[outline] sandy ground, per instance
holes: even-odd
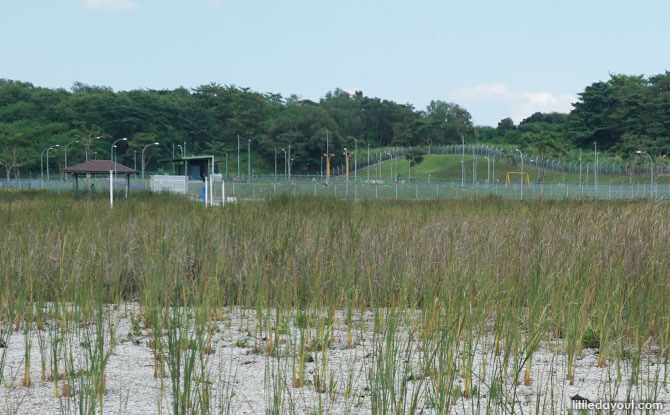
[[[318,361],[306,363],[306,385],[295,388],[291,383],[293,356],[290,345],[299,335],[294,327],[284,334],[276,353],[270,357],[254,348],[254,344],[265,345],[266,341],[256,336],[256,319],[253,311],[229,310],[218,324],[218,329],[212,339],[212,354],[207,355],[207,372],[211,385],[211,398],[216,413],[249,414],[263,414],[274,399],[273,389],[280,388],[281,405],[287,412],[306,413],[371,413],[372,406],[369,374],[374,370],[376,354],[370,334],[355,330],[354,348],[347,348],[347,335],[340,315],[336,320],[332,340],[327,350],[326,378],[328,386],[325,393],[317,392],[311,382],[321,366],[320,352],[311,353]],[[638,384],[628,385],[631,361],[611,362],[604,368],[597,367],[598,355],[596,349],[585,349],[576,362],[573,384],[566,380],[566,357],[555,352],[556,344],[541,343],[533,358],[531,386],[523,386],[523,370],[516,386],[511,380],[503,385],[505,405],[494,405],[488,410],[493,398],[488,379],[481,379],[482,367],[486,361],[488,373],[493,373],[503,366],[491,352],[492,339],[483,335],[472,358],[477,391],[467,398],[453,394],[450,413],[502,413],[504,408],[525,413],[568,413],[571,397],[577,394],[591,400],[645,400],[667,402],[664,409],[655,413],[670,413],[670,389],[662,383],[668,367],[658,363],[652,351],[644,353]],[[119,311],[117,318],[116,344],[106,370],[107,393],[104,397],[103,414],[172,414],[170,377],[154,378],[154,360],[147,331],[143,328],[138,336],[129,336],[132,326],[129,316],[139,310],[133,305]],[[37,335],[32,335],[30,387],[22,386],[25,350],[23,332],[14,332],[5,348],[6,358],[3,383],[0,388],[0,414],[58,414],[75,412],[74,398],[54,397],[53,382],[40,380],[40,353]],[[408,381],[410,395],[420,385],[418,409],[426,413],[436,413],[430,402],[427,382]],[[450,388],[456,391],[464,390],[464,379],[459,376]],[[415,350],[401,358],[404,363],[416,361],[419,352]]]

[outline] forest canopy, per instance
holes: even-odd
[[[601,149],[626,157],[639,148],[657,156],[670,153],[670,72],[653,76],[611,75],[609,80],[591,84],[584,89],[569,114],[535,113],[516,125],[510,118],[503,118],[496,127],[474,126],[468,110],[453,102],[434,100],[423,110],[377,97],[367,97],[360,91],[351,94],[339,89],[327,93],[317,102],[298,97],[252,91],[248,88],[212,83],[192,89],[114,91],[108,87],[75,83],[71,90],[38,87],[26,82],[0,79],[0,166],[39,172],[41,152],[56,143],[61,146],[78,141],[67,148],[70,164],[83,161],[87,147],[89,158],[110,159],[110,140],[125,137],[130,140],[118,143],[117,155],[119,162],[130,165],[144,146],[158,140],[162,144],[152,154],[150,162],[172,156],[172,148],[186,145],[189,154],[212,154],[219,158],[236,153],[238,135],[245,149],[248,144],[257,165],[268,167],[272,164],[275,152],[290,145],[296,173],[317,170],[328,139],[332,148],[378,146],[420,146],[429,155],[431,146],[460,143],[462,135],[467,143],[513,144],[534,151],[559,157],[575,148],[590,148],[595,141]],[[64,158],[59,152],[58,167],[63,167]]]

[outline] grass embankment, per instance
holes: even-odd
[[[517,379],[532,383],[531,362],[540,342],[556,343],[554,354],[567,358],[565,377],[572,381],[572,370],[584,347],[598,347],[600,365],[616,365],[623,359],[633,359],[631,374],[617,380],[623,385],[636,385],[645,350],[654,349],[654,358],[664,362],[670,355],[670,223],[670,205],[661,202],[537,201],[522,203],[492,198],[470,200],[349,202],[327,198],[281,198],[261,203],[241,203],[208,210],[183,198],[145,195],[121,201],[110,211],[106,199],[47,194],[17,195],[0,199],[0,282],[1,342],[14,330],[24,331],[27,344],[32,330],[41,332],[41,356],[26,355],[25,366],[42,365],[42,377],[53,381],[55,396],[71,395],[70,387],[90,398],[78,400],[93,408],[104,400],[105,364],[114,345],[114,321],[105,305],[136,301],[142,306],[138,320],[151,334],[157,376],[170,374],[174,414],[210,406],[205,373],[206,351],[211,345],[210,322],[221,318],[225,306],[253,308],[259,322],[255,334],[256,349],[272,357],[280,347],[290,347],[294,365],[267,390],[278,395],[267,404],[280,411],[282,390],[303,386],[321,392],[336,387],[327,381],[332,370],[325,363],[335,312],[344,313],[349,345],[366,340],[373,343],[374,361],[368,380],[373,413],[411,413],[417,400],[439,411],[449,409],[456,397],[471,398],[485,386],[499,395],[516,392]],[[86,359],[78,365],[69,342],[87,344]],[[314,378],[306,380],[304,367],[311,357],[316,358]],[[484,349],[491,362],[477,367],[474,355]],[[360,314],[368,311],[375,317],[368,327]],[[454,393],[455,379],[465,379],[464,386]],[[418,361],[403,359],[409,352],[421,355]],[[661,374],[649,388],[666,381],[667,374]],[[506,399],[488,404],[508,408]]]
[[[434,154],[425,156],[421,163],[411,166],[411,179],[427,180],[430,176],[431,180],[444,180],[461,182],[461,156],[453,154]],[[477,156],[477,179],[480,183],[485,182],[490,171],[491,177],[491,182],[505,183],[507,171],[521,171],[520,163],[514,161],[495,159],[495,169],[492,161],[487,167],[487,160],[481,156]],[[541,182],[549,184],[558,183],[579,183],[579,174],[569,173],[535,167],[535,163],[529,163],[527,159],[523,170],[528,172],[530,181],[537,182],[539,173]],[[598,183],[603,185],[610,184],[628,184],[635,183],[648,184],[650,180],[649,175],[639,175],[631,176],[601,173],[598,178]],[[380,174],[378,165],[371,166],[359,169],[358,176],[361,180],[366,180],[368,176],[368,168],[370,169],[370,180],[375,179],[376,174]],[[471,183],[473,174],[473,156],[466,154],[464,158],[466,183]],[[402,156],[397,162],[397,173],[402,181],[408,178],[408,161]],[[391,178],[391,160],[386,160],[381,163],[381,179],[388,183]],[[594,179],[592,170],[587,173],[587,166],[583,165],[582,182],[592,186]],[[670,183],[670,178],[663,176],[654,180],[658,184]],[[519,181],[519,175],[512,175],[511,180]],[[396,169],[394,160],[393,169]]]

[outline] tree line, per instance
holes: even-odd
[[[66,144],[69,164],[81,163],[85,158],[110,159],[111,141],[126,136],[128,140],[117,143],[116,154],[120,163],[133,166],[143,147],[157,141],[160,145],[147,151],[148,162],[155,168],[157,160],[179,154],[185,145],[189,154],[213,154],[221,161],[225,155],[236,156],[239,136],[243,148],[251,147],[255,167],[270,171],[276,152],[291,146],[292,170],[297,173],[318,171],[327,141],[335,152],[336,164],[344,159],[340,149],[391,146],[420,147],[429,153],[431,146],[460,143],[462,137],[469,143],[512,144],[546,157],[560,158],[573,157],[576,148],[590,148],[596,141],[601,149],[625,158],[639,148],[659,157],[670,152],[670,72],[650,77],[612,74],[608,81],[593,83],[584,89],[570,114],[534,114],[517,125],[509,118],[501,120],[496,127],[474,126],[469,111],[455,103],[435,99],[424,109],[417,109],[410,105],[335,89],[316,102],[293,95],[287,97],[273,93],[262,93],[232,85],[208,84],[192,89],[114,91],[110,88],[76,83],[70,90],[42,88],[26,82],[0,79],[0,164],[7,174],[30,171],[39,172],[45,150],[52,146],[50,164],[52,169],[64,168]]]

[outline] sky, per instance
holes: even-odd
[[[510,116],[516,123],[536,112],[569,112],[581,91],[590,83],[607,80],[611,74],[652,75],[670,70],[670,1],[569,0],[555,1],[425,1],[307,0],[303,1],[203,0],[3,0],[0,22],[0,78],[24,81],[42,87],[70,89],[74,82],[110,87],[115,90],[192,88],[210,83],[248,87],[255,91],[291,94],[316,101],[335,88],[351,91],[360,90],[367,96],[378,97],[424,109],[432,99],[455,102],[471,112],[474,124],[496,126],[499,120]]]

